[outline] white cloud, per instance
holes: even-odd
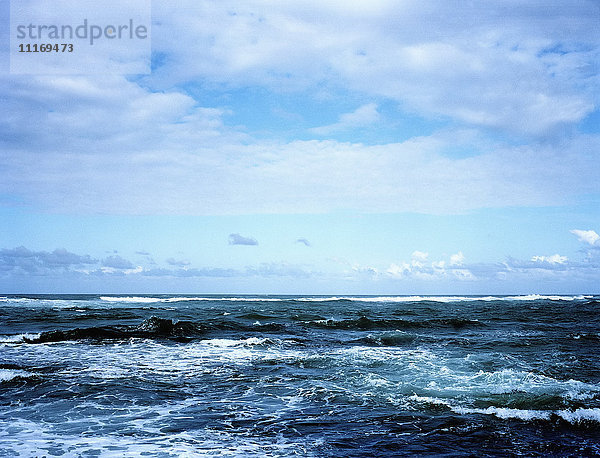
[[[457,266],[462,265],[465,259],[464,255],[460,250],[459,252],[450,256],[450,265],[453,266]]]
[[[460,264],[455,263],[458,255],[452,255],[449,263],[444,259],[432,261],[429,260],[429,254],[418,250],[412,253],[410,262],[393,263],[383,272],[383,276],[398,279],[404,279],[413,278],[418,280],[431,281],[447,279],[464,280],[475,280],[476,276],[465,266],[460,265],[465,257],[460,253]],[[376,268],[371,268],[373,271],[378,272]]]
[[[393,277],[400,278],[404,277],[405,275],[410,274],[411,270],[412,270],[410,264],[406,263],[398,264],[392,263],[389,267],[385,272]]]
[[[592,246],[596,246],[600,245],[599,240],[600,242],[600,236],[595,231],[591,230],[579,230],[575,229],[570,231],[572,233],[577,237],[579,241],[586,243]]]
[[[359,128],[368,126],[378,121],[380,117],[375,103],[370,103],[364,105],[349,113],[342,114],[337,123],[310,129],[310,132],[319,135],[328,135],[328,134],[353,128]]]
[[[568,260],[567,256],[562,256],[558,254],[553,254],[555,255],[547,256],[533,256],[531,260],[531,261],[537,263],[560,264],[565,264]]]
[[[417,250],[412,253],[411,258],[411,266],[416,267],[423,267],[427,261],[429,256],[429,254],[425,252],[422,252]]]
[[[370,212],[457,213],[489,207],[562,205],[582,194],[600,193],[596,170],[600,136],[574,133],[563,142],[504,143],[492,141],[464,124],[502,129],[511,133],[545,136],[562,125],[577,122],[597,104],[598,36],[588,32],[596,27],[593,3],[581,2],[568,6],[557,1],[512,2],[481,7],[451,5],[445,2],[377,2],[367,5],[342,2],[199,2],[189,0],[175,8],[167,2],[154,2],[153,46],[164,64],[148,77],[134,79],[115,76],[21,77],[0,76],[0,96],[4,109],[0,117],[0,195],[10,195],[14,200],[53,212],[131,214],[207,214],[316,213],[347,209]],[[255,85],[277,94],[302,89],[302,97],[361,95],[359,100],[387,98],[417,116],[450,117],[453,128],[405,141],[371,146],[333,141],[268,141],[227,125],[228,109],[201,105],[191,94],[197,89],[251,87]],[[372,102],[341,116],[338,123],[320,128],[333,130],[376,122],[379,106]],[[457,148],[475,152],[470,158],[452,159],[446,152]]]
[[[456,213],[486,207],[560,205],[580,194],[600,192],[600,182],[595,179],[596,161],[594,153],[600,146],[600,136],[575,136],[563,144],[536,144],[516,147],[491,143],[472,131],[447,130],[401,142],[373,146],[333,141],[301,141],[279,142],[251,139],[223,125],[223,111],[197,107],[185,96],[171,95],[156,101],[158,107],[141,109],[141,105],[152,104],[152,94],[130,87],[130,83],[110,80],[107,85],[107,97],[103,101],[100,81],[84,88],[93,101],[83,102],[71,86],[61,97],[49,82],[26,88],[27,98],[35,99],[48,92],[55,101],[47,106],[55,109],[49,116],[6,93],[11,121],[0,120],[0,128],[6,133],[0,141],[0,154],[3,165],[0,193],[9,194],[26,203],[61,212],[136,214],[204,214],[317,213],[345,209],[372,212]],[[444,153],[452,147],[478,151],[479,155],[455,160]],[[39,133],[33,136],[19,127],[35,123]],[[144,114],[147,109],[153,111],[150,119]],[[73,105],[68,101],[74,98],[79,102]]]
[[[592,78],[598,57],[598,37],[588,32],[596,26],[597,8],[593,2],[579,2],[567,5],[563,2],[535,0],[527,3],[507,2],[477,6],[436,1],[426,3],[411,1],[401,3],[376,2],[371,8],[352,7],[346,2],[280,2],[256,1],[233,4],[226,2],[187,2],[184,15],[167,4],[158,3],[152,12],[162,20],[153,29],[153,42],[157,52],[169,55],[168,63],[158,69],[154,84],[170,87],[175,83],[200,79],[235,86],[257,85],[290,89],[323,86],[329,90],[342,86],[365,94],[390,98],[424,115],[451,117],[462,122],[532,135],[545,135],[561,125],[577,122],[593,110],[597,96]],[[194,47],[181,46],[182,42],[197,43]]]

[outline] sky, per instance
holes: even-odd
[[[0,293],[410,294],[600,294],[600,33],[600,5],[596,0],[464,1],[295,1],[291,2],[182,0],[151,3],[151,69],[138,74],[103,71],[87,62],[75,70],[52,73],[10,73],[10,1],[0,0]],[[40,8],[52,8],[52,2],[22,0]]]

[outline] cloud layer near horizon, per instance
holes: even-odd
[[[60,248],[51,252],[31,250],[23,246],[12,249],[0,249],[0,280],[37,277],[87,278],[100,278],[128,276],[132,278],[151,277],[208,278],[283,277],[302,279],[318,276],[330,281],[349,280],[389,281],[400,282],[423,281],[427,282],[452,281],[478,283],[485,283],[490,281],[507,282],[522,278],[555,281],[600,279],[600,252],[580,238],[578,232],[596,233],[592,230],[585,231],[571,230],[584,244],[582,260],[571,260],[559,254],[549,255],[535,255],[529,260],[520,260],[509,256],[501,261],[485,263],[468,263],[462,251],[441,259],[431,259],[427,252],[415,250],[409,260],[391,263],[388,267],[362,265],[337,261],[338,267],[326,273],[320,272],[313,267],[282,262],[260,263],[243,268],[195,267],[188,261],[178,261],[173,258],[166,259],[167,266],[161,267],[151,263],[145,266],[136,264],[118,255],[112,255],[102,260],[96,259],[87,254],[81,255]],[[255,239],[241,237],[246,241]]]

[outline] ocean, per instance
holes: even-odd
[[[193,456],[319,457],[420,456],[599,456],[600,444],[600,296],[374,297],[179,295],[127,296],[105,295],[8,295],[0,297],[0,456],[131,456],[166,457]]]

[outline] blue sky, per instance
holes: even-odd
[[[152,3],[152,73],[139,75],[99,74],[9,74],[9,5],[1,1],[0,53],[0,291],[4,293],[82,292],[117,293],[464,294],[600,293],[600,129],[599,90],[600,35],[589,32],[597,29],[600,7],[596,1],[462,2],[343,2],[185,1]]]

